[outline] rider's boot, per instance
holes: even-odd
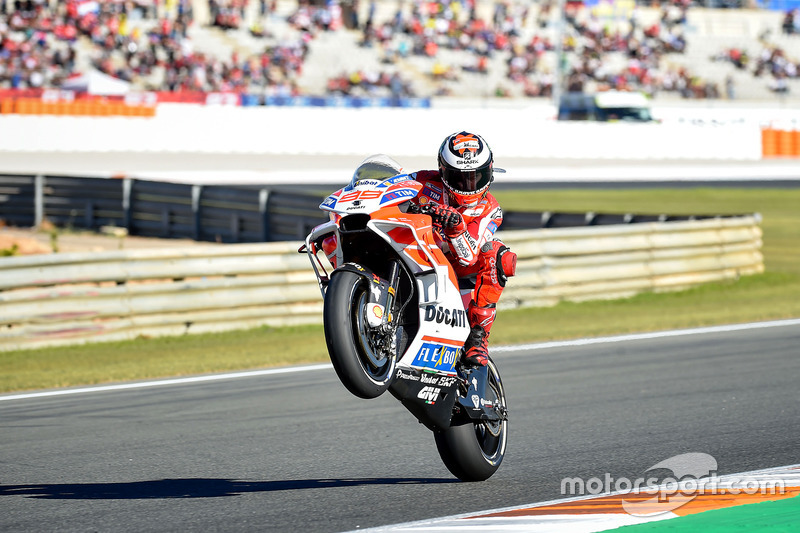
[[[471,301],[467,313],[468,321],[472,329],[464,345],[465,352],[461,362],[470,366],[485,366],[488,362],[488,339],[491,328],[496,316],[496,309],[493,303],[490,307],[480,307],[473,301]]]

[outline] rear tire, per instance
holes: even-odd
[[[484,481],[493,475],[499,467],[504,457],[507,440],[507,427],[508,423],[505,419],[497,422],[481,421],[470,421],[433,433],[441,459],[450,472],[463,481]],[[496,368],[490,359],[489,382],[487,392],[491,391],[499,405],[506,409],[506,402],[503,388]]]
[[[394,356],[388,357],[376,347],[365,314],[366,305],[369,300],[369,280],[355,273],[348,271],[341,271],[334,274],[326,290],[323,314],[325,335],[329,353],[333,366],[341,382],[354,395],[367,399],[378,397],[386,391],[391,383],[396,361]]]

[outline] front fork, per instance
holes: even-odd
[[[376,291],[370,291],[370,304],[374,310],[376,305],[381,310],[379,321],[376,313],[367,311],[369,325],[373,328],[376,340],[385,350],[387,356],[394,356],[397,352],[397,322],[398,318],[395,307],[400,276],[400,267],[398,261],[392,260],[390,264],[389,276],[388,280],[383,280],[373,273],[373,280],[379,284],[380,289]]]
[[[400,277],[400,269],[399,262],[393,259],[391,262],[387,290],[386,288],[383,305],[386,312],[382,318],[381,328],[384,329],[391,326],[391,322],[397,317],[393,317],[393,309]]]

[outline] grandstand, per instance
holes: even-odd
[[[492,97],[498,95],[525,96],[525,86],[508,79],[508,64],[514,53],[510,50],[499,50],[487,57],[484,72],[476,72],[477,55],[474,50],[459,50],[440,45],[435,56],[399,52],[414,48],[408,36],[397,32],[386,44],[374,42],[364,47],[364,29],[342,29],[338,31],[319,33],[309,44],[310,50],[298,83],[305,94],[323,94],[332,77],[357,72],[396,72],[412,84],[417,95],[440,96]],[[660,65],[662,71],[674,73],[683,68],[698,82],[715,86],[716,97],[755,100],[769,100],[777,98],[800,98],[800,69],[795,68],[794,76],[785,80],[789,91],[779,94],[772,90],[773,77],[766,73],[758,77],[753,74],[755,59],[766,50],[780,47],[795,65],[800,64],[800,35],[785,35],[780,31],[784,12],[759,9],[711,9],[691,6],[679,31],[686,37],[685,52],[665,55]],[[523,9],[528,9],[524,19],[512,26],[517,34],[517,47],[525,46],[537,35],[547,42],[554,43],[557,38],[558,21],[554,10],[541,9],[542,4],[524,2],[506,2],[508,18],[519,17]],[[661,21],[665,9],[637,6],[632,3],[616,2],[613,9],[602,5],[592,8],[602,25],[616,25],[628,32],[630,19],[634,16],[640,28],[646,28]],[[228,31],[198,27],[197,33],[223,33],[237,42],[241,53],[254,52],[256,43],[245,28],[259,21],[256,6],[251,3],[246,22],[238,31]],[[283,39],[292,38],[292,28],[285,22],[296,9],[297,2],[278,2],[278,11],[267,19],[272,35]],[[377,0],[374,11],[374,25],[388,24],[394,20],[401,4],[405,18],[409,16],[411,2]],[[537,80],[551,79],[556,70],[556,53],[552,46],[542,53],[536,63],[536,73],[527,77]],[[744,51],[754,60],[747,70],[738,69],[730,62],[713,59],[733,48]],[[602,60],[607,71],[625,71],[628,61],[626,52],[608,52]],[[476,2],[477,16],[491,23],[498,2]],[[687,96],[676,90],[652,90],[655,98],[681,98]],[[370,2],[361,2],[358,17],[362,27],[369,16]],[[577,51],[567,51],[567,56],[574,65]],[[590,81],[585,89],[594,89],[604,84]],[[567,36],[576,34],[573,28],[566,28]]]
[[[165,3],[146,0],[100,3],[97,11],[85,0],[40,3],[51,6],[51,12],[15,16],[11,1],[0,2],[5,11],[0,22],[0,38],[5,44],[5,56],[0,56],[0,88],[57,87],[69,76],[93,67],[131,82],[134,91],[232,91],[266,95],[311,95],[342,94],[364,96],[550,97],[554,89],[560,28],[557,12],[547,3],[533,3],[526,0],[431,2],[388,0],[299,1],[183,0]],[[762,9],[713,9],[677,4],[649,7],[628,1],[587,5],[568,1],[568,17],[563,29],[567,86],[588,91],[607,88],[640,89],[657,99],[728,98],[755,100],[800,99],[800,34],[783,34],[785,12]],[[75,62],[57,69],[29,65],[27,56],[19,51],[31,34],[26,28],[39,32],[34,55],[38,62],[54,61],[55,50],[73,49]],[[64,38],[50,28],[61,23],[77,27],[77,39]],[[730,56],[750,58],[743,68],[736,67]],[[118,6],[132,4],[136,8],[128,13]]]

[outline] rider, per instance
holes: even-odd
[[[493,172],[502,170],[493,168],[493,155],[487,143],[478,135],[461,131],[446,137],[439,150],[438,158],[439,170],[420,170],[410,175],[424,186],[415,200],[418,206],[429,206],[442,246],[458,277],[471,331],[465,343],[464,363],[475,365],[486,365],[488,361],[488,336],[496,315],[496,306],[508,278],[514,275],[516,266],[516,254],[493,235],[502,222],[502,211],[496,199],[488,191],[493,179]],[[358,166],[353,179],[381,179],[402,173],[402,167],[389,156],[378,154],[367,158]],[[332,235],[323,241],[322,248],[335,267],[336,238]]]
[[[486,365],[488,361],[488,337],[496,315],[496,305],[509,277],[514,275],[516,266],[516,254],[493,235],[502,222],[502,211],[496,199],[488,191],[494,178],[493,171],[504,172],[493,168],[493,154],[485,140],[479,135],[463,131],[446,136],[438,152],[438,170],[422,170],[410,175],[424,185],[416,200],[419,206],[430,205],[433,212],[434,223],[440,230],[442,239],[447,245],[444,249],[458,276],[471,330],[465,344],[464,362],[473,365]]]

